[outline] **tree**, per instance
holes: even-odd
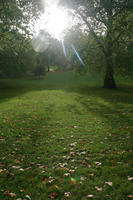
[[[0,30],[4,32],[9,32],[12,30],[17,30],[21,32],[22,33],[28,33],[29,27],[29,21],[31,21],[36,18],[39,17],[40,13],[44,7],[41,4],[41,0],[23,0],[25,1],[19,0],[9,0],[3,1],[5,0],[0,0],[0,20],[1,28]]]
[[[27,38],[26,38],[19,33],[18,32],[14,32],[11,34],[12,33],[8,34],[7,32],[5,40],[6,39],[7,40],[4,44],[3,42],[3,49],[4,50],[0,51],[0,75],[3,77],[19,77],[25,75],[27,72],[33,70],[31,69],[35,67],[35,53],[32,48],[30,42],[31,41]]]
[[[83,24],[84,22],[89,32],[93,37],[97,43],[99,48],[102,52],[106,61],[105,70],[104,87],[107,88],[116,88],[116,84],[114,78],[114,73],[113,56],[115,44],[119,42],[120,37],[126,32],[127,32],[127,24],[124,23],[125,18],[132,9],[133,11],[133,1],[131,0],[77,0],[70,0],[72,1],[61,0],[61,4],[66,5],[70,8],[74,10],[77,15],[80,16]],[[99,35],[104,35],[104,42],[100,39]],[[121,28],[120,24],[122,24],[123,28]]]
[[[122,34],[121,35],[118,39],[114,46],[114,56],[113,56],[116,72],[121,74],[122,75],[128,75],[133,74],[133,38],[133,23],[132,21],[133,17],[133,13],[129,11],[128,11],[124,17],[124,20],[120,19],[123,18],[123,13],[120,14],[118,18],[115,25],[117,30],[119,28],[121,27]],[[126,26],[123,26],[123,22],[124,24]],[[119,20],[119,23],[118,22]],[[119,24],[119,27],[118,26]]]
[[[41,62],[46,69],[47,67],[47,72],[51,71],[50,70],[50,67],[57,67],[57,68],[61,66],[61,67],[65,68],[65,67],[67,63],[65,58],[63,54],[63,50],[60,42],[56,39],[51,37],[49,33],[47,31],[43,30],[41,30],[37,37],[33,39],[32,44],[34,50],[38,52],[38,56],[41,58]]]
[[[43,77],[46,73],[44,66],[40,65],[39,65],[35,68],[34,72],[35,76],[38,76],[36,77],[41,78],[42,75]]]
[[[34,58],[30,59],[34,54],[31,47],[30,42],[29,36],[31,33],[29,26],[29,22],[36,19],[39,15],[41,11],[40,6],[41,8],[40,3],[42,1],[32,0],[23,0],[25,1],[17,0],[9,0],[3,1],[5,0],[0,0],[0,72],[2,76],[11,77],[23,75],[28,71],[33,64]]]
[[[90,72],[88,73],[93,73],[93,75],[99,73],[103,74],[105,64],[105,60],[103,55],[101,51],[100,51],[96,42],[92,36],[88,33],[83,31],[80,27],[76,25],[70,30],[66,33],[64,40],[65,40],[65,44],[67,51],[67,56],[70,63],[73,69],[75,69],[79,74],[83,74],[88,71]],[[77,50],[77,51],[85,64],[85,67],[83,66],[75,54],[75,53],[71,47],[72,43],[74,45]],[[99,39],[102,40],[102,37]]]

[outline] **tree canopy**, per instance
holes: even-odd
[[[28,0],[24,1],[18,0],[11,0],[13,1],[8,0],[4,1],[5,0],[0,0],[0,74],[3,76],[13,76],[25,74],[26,70],[30,69],[30,64],[32,68],[32,62],[30,62],[30,58],[34,53],[31,46],[30,41],[29,35],[31,34],[30,27],[30,21],[34,20],[39,17],[41,10],[42,7],[40,5],[41,1],[33,0]]]
[[[104,56],[106,61],[105,74],[104,83],[104,87],[109,88],[116,88],[116,86],[114,78],[114,70],[113,57],[114,53],[116,53],[115,49],[116,45],[120,45],[120,38],[121,38],[125,39],[130,37],[130,30],[131,30],[133,26],[131,20],[132,18],[133,2],[132,0],[85,0],[87,1],[79,0],[71,0],[73,1],[60,0],[61,4],[75,11],[75,14],[81,18],[82,22],[83,23],[84,23],[88,30],[89,34],[91,34],[97,43],[99,48],[102,52]],[[100,37],[101,35],[104,36],[104,40],[102,41]]]

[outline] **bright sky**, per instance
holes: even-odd
[[[35,30],[38,34],[39,30],[41,30],[45,29],[48,32],[54,37],[60,40],[63,39],[65,29],[69,27],[70,27],[71,21],[70,23],[70,18],[67,12],[68,11],[63,8],[58,6],[58,4],[57,0],[44,0],[46,1],[42,0],[45,5],[45,12],[41,17],[41,18],[37,24],[35,26]]]

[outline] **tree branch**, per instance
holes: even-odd
[[[81,17],[88,27],[90,31],[91,34],[97,43],[99,47],[102,51],[104,54],[105,56],[106,54],[106,52],[104,47],[95,33],[89,22],[88,22],[82,13],[78,10],[76,10],[77,12]]]

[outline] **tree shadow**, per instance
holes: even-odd
[[[50,78],[42,80],[19,80],[21,81],[15,80],[5,80],[1,81],[0,86],[0,103],[7,101],[12,98],[22,96],[22,95],[31,91],[54,90],[63,90],[70,93],[74,93],[78,94],[75,99],[78,102],[89,112],[91,112],[97,116],[101,116],[106,119],[113,115],[113,121],[117,123],[118,119],[123,123],[126,121],[128,124],[132,125],[132,121],[130,117],[132,112],[133,112],[133,87],[132,85],[122,86],[120,85],[118,90],[105,89],[97,85],[102,85],[101,82],[97,82],[96,85],[94,81],[90,82],[88,81],[80,82],[80,79],[74,78],[72,76],[68,79],[67,75],[65,81],[63,75],[59,80],[59,78],[58,74],[57,76],[53,74]],[[65,108],[71,110],[73,106],[70,106],[70,105]],[[75,107],[74,107],[75,112],[80,110]],[[113,123],[112,120],[108,120],[108,124],[109,122]],[[54,82],[53,80],[52,82],[53,78],[54,76]]]
[[[99,87],[99,83],[90,85],[86,82],[82,84],[79,82],[74,82],[75,80],[71,82],[67,81],[62,82],[62,80],[57,80],[56,85],[54,82],[50,82],[46,80],[37,80],[37,82],[34,80],[26,81],[22,81],[15,80],[11,81],[4,81],[2,82],[0,91],[4,92],[0,96],[0,103],[8,101],[12,98],[16,97],[19,98],[24,94],[33,91],[38,91],[49,90],[47,91],[56,90],[62,90],[66,92],[70,93],[74,95],[74,99],[73,103],[69,102],[65,102],[63,106],[64,111],[71,112],[77,116],[80,115],[85,115],[89,116],[88,112],[92,115],[92,120],[96,118],[94,121],[94,129],[99,127],[99,119],[107,125],[103,126],[107,128],[106,132],[110,131],[112,134],[116,134],[117,136],[112,138],[112,140],[121,140],[121,137],[126,137],[128,133],[131,136],[133,124],[132,120],[133,116],[133,86],[120,86],[118,90],[110,90]],[[30,138],[31,142],[31,148],[40,133],[39,131],[44,129],[44,124],[43,123],[48,121],[48,124],[46,124],[46,138],[48,134],[47,131],[47,126],[51,127],[55,125],[50,124],[51,117],[54,117],[53,111],[55,108],[49,103],[47,110],[48,115],[50,118],[44,119],[37,115],[37,118],[31,120],[31,124],[26,125],[24,124],[25,129],[23,130],[25,133],[25,138],[27,138],[27,135],[33,132],[33,135],[29,135],[30,137],[23,143],[25,144],[21,146],[28,146],[29,138]],[[17,115],[14,117],[19,121],[15,122],[21,127],[21,123],[23,125],[22,119],[26,119],[26,113],[24,113],[23,116]],[[38,146],[35,146],[30,153],[34,153]],[[83,108],[81,111],[78,107],[78,105]],[[38,144],[41,142],[38,137]],[[77,103],[74,105],[74,101]],[[89,123],[88,126],[89,129]],[[100,133],[100,127],[99,130]]]

